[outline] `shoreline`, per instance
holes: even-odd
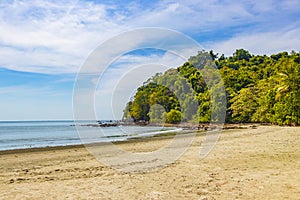
[[[146,137],[129,138],[129,139],[123,141],[105,142],[100,142],[85,144],[73,144],[61,146],[54,146],[36,147],[30,148],[14,149],[0,150],[0,155],[12,154],[21,153],[29,153],[46,151],[65,150],[81,148],[86,148],[86,146],[101,145],[105,146],[106,145],[111,143],[116,144],[124,144],[137,143],[150,141],[159,140],[167,140],[171,138],[173,138],[174,135],[172,133],[176,132],[174,131],[175,132],[165,133],[169,135],[164,135],[164,133]],[[186,134],[190,132],[190,131],[183,133],[185,131],[180,131],[182,132],[178,134]]]
[[[174,130],[166,133],[163,132],[159,134],[149,136],[145,136],[130,138],[120,141],[114,141],[100,142],[85,144],[72,144],[52,146],[24,148],[16,149],[8,149],[0,150],[0,155],[20,153],[27,153],[43,151],[60,150],[67,149],[82,148],[86,148],[86,146],[95,145],[103,145],[111,143],[116,144],[130,143],[141,142],[149,140],[168,139],[176,134],[185,134],[190,132],[195,131],[198,133],[202,132],[203,134],[207,129],[208,128],[196,129],[195,128],[195,123],[183,123],[185,124],[180,124],[176,126],[176,124],[166,124],[165,128],[166,127],[183,128],[183,130],[179,131]],[[285,127],[291,127],[289,126],[283,126],[273,125],[267,124],[269,125],[264,125],[256,123],[252,123],[244,124],[246,123],[241,123],[239,124],[224,124],[224,125],[221,131],[230,130],[238,130],[243,129],[256,128],[260,126]],[[162,124],[153,124],[149,126],[157,126],[161,128]],[[209,124],[204,124],[202,123],[198,125],[201,126],[205,125],[209,126]]]

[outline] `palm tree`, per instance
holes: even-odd
[[[282,98],[287,97],[290,95],[291,102],[288,103],[290,103],[292,107],[292,111],[291,116],[292,120],[291,123],[297,125],[299,124],[300,112],[300,89],[299,91],[300,85],[300,64],[296,62],[292,61],[294,62],[285,62],[285,66],[283,66],[283,70],[278,73],[279,81],[279,86],[277,89],[276,100],[278,100]]]

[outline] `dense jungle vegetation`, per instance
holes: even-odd
[[[283,125],[299,125],[300,121],[300,54],[293,51],[291,53],[283,52],[269,56],[265,55],[252,55],[246,50],[242,49],[238,49],[232,56],[226,57],[223,54],[220,56],[212,51],[208,52],[204,51],[199,52],[196,56],[191,56],[187,62],[175,69],[171,69],[162,74],[156,74],[139,87],[133,99],[127,105],[124,111],[124,120],[132,119],[136,122],[141,121],[177,123],[178,122],[197,122],[206,123],[212,121],[212,108],[217,109],[221,104],[217,101],[222,101],[226,99],[226,123],[241,123],[256,122],[269,123]],[[224,85],[224,92],[217,91]],[[212,95],[213,92],[218,95]]]

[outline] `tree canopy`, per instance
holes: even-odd
[[[158,121],[161,119],[171,123],[176,123],[181,121],[204,122],[211,122],[212,102],[216,103],[219,100],[213,100],[211,94],[212,90],[207,80],[214,80],[214,77],[206,78],[214,75],[206,70],[209,65],[214,64],[217,68],[218,72],[222,78],[226,93],[227,106],[226,123],[239,122],[257,122],[270,123],[282,125],[299,125],[300,121],[300,54],[293,51],[291,53],[283,52],[269,56],[265,55],[252,55],[247,50],[239,49],[231,56],[225,57],[223,53],[220,57],[212,51],[208,52],[202,51],[196,55],[191,57],[187,62],[175,69],[171,69],[162,74],[157,74],[145,82],[143,86],[139,87],[132,101],[128,103],[127,107],[124,111],[124,118],[132,117],[136,121],[143,120],[147,121],[151,120]]]

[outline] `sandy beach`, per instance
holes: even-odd
[[[190,147],[179,160],[164,168],[145,173],[130,173],[120,172],[104,165],[95,159],[84,146],[62,147],[0,152],[1,159],[0,172],[0,199],[198,199],[295,199],[299,199],[300,195],[300,127],[259,126],[254,128],[231,130],[223,131],[215,147],[205,159],[199,160],[200,147],[204,138],[203,134],[198,134]],[[119,147],[133,152],[154,151],[168,143],[173,137],[162,137],[138,141],[118,144]]]

